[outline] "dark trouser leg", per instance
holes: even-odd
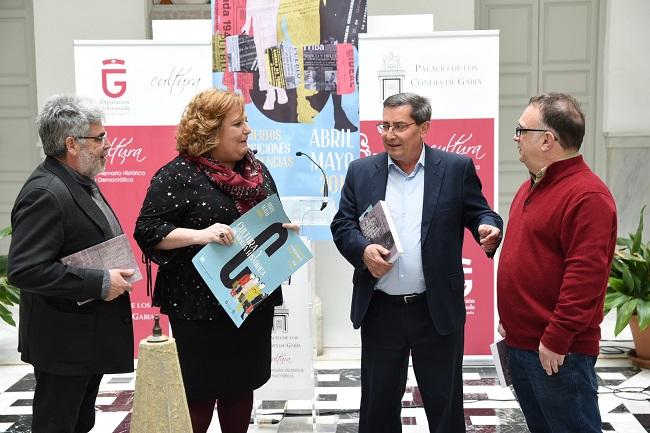
[[[510,348],[508,352],[508,362],[512,375],[514,389],[531,433],[601,433],[601,420],[598,406],[597,381],[594,368],[596,357],[577,354],[568,354],[558,372],[549,377],[542,367],[537,352]]]
[[[465,424],[463,408],[462,368],[464,335],[462,328],[455,333],[448,335],[439,335],[433,326],[426,302],[421,302],[413,306],[410,323],[409,335],[411,343],[411,354],[415,376],[422,399],[431,433],[465,433]]]
[[[407,376],[409,351],[406,338],[401,322],[401,306],[395,305],[379,300],[374,297],[361,327],[362,350],[361,369],[361,386],[362,390],[360,410],[359,433],[398,433],[402,431],[401,424],[401,401],[404,393]]]
[[[95,424],[95,402],[102,375],[66,376],[50,374],[35,369],[36,385],[33,402],[32,433],[88,433]]]
[[[253,391],[250,391],[237,396],[226,398],[218,398],[217,409],[222,433],[246,433],[248,429],[253,403]]]

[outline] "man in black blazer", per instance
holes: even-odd
[[[462,369],[465,315],[464,296],[464,275],[461,262],[464,228],[468,228],[489,257],[493,255],[501,239],[502,220],[489,206],[483,194],[472,160],[466,157],[430,148],[423,141],[430,125],[431,107],[428,100],[415,94],[405,93],[391,96],[384,101],[383,120],[378,126],[386,152],[354,161],[350,164],[342,191],[339,209],[331,225],[334,241],[342,255],[354,266],[351,318],[355,328],[361,327],[362,350],[361,369],[362,391],[359,426],[359,433],[401,433],[401,400],[405,390],[409,352],[427,416],[430,432],[447,433],[465,432],[463,408]],[[388,250],[367,240],[360,231],[359,218],[369,205],[375,205],[378,200],[386,200],[405,252],[393,265],[384,261]]]
[[[13,231],[9,254],[9,281],[20,289],[19,346],[22,360],[33,365],[36,381],[33,404],[32,433],[81,433],[91,431],[95,421],[95,401],[103,373],[133,372],[133,334],[129,293],[131,286],[124,278],[133,274],[133,270],[117,269],[108,270],[79,268],[62,264],[61,258],[112,238],[123,233],[117,219],[92,179],[105,168],[107,151],[110,147],[102,121],[102,112],[89,101],[75,96],[56,95],[47,100],[38,120],[39,132],[46,157],[27,180],[16,200],[11,217]]]

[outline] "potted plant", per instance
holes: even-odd
[[[8,255],[0,255],[0,319],[9,324],[15,326],[12,313],[8,308],[19,303],[19,289],[11,285],[7,280],[8,262]],[[0,240],[12,234],[11,227],[6,227],[0,231]]]
[[[616,244],[622,247],[615,252],[610,272],[605,303],[605,315],[611,310],[616,308],[616,322],[614,334],[618,335],[629,323],[632,331],[635,347],[634,353],[629,353],[632,359],[648,360],[646,364],[641,366],[650,367],[650,330],[646,331],[650,323],[650,243],[643,243],[642,236],[645,205],[641,209],[639,223],[635,234],[630,233],[628,237],[619,237]]]

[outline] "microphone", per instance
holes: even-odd
[[[256,149],[252,149],[251,151],[255,156],[258,152],[258,150]]]
[[[295,154],[300,157],[300,156],[304,156],[308,158],[315,166],[319,168],[322,173],[324,178],[323,193],[324,198],[328,198],[328,186],[327,177],[325,172],[323,168],[313,159],[307,154],[300,151],[297,151]],[[327,206],[328,203],[327,200],[323,200],[320,210],[324,210]]]

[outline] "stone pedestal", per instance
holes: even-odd
[[[185,433],[192,432],[191,424],[177,352],[174,338],[170,338],[166,341],[154,343],[142,340],[139,346],[139,358],[136,373],[136,380],[131,423],[131,433]]]

